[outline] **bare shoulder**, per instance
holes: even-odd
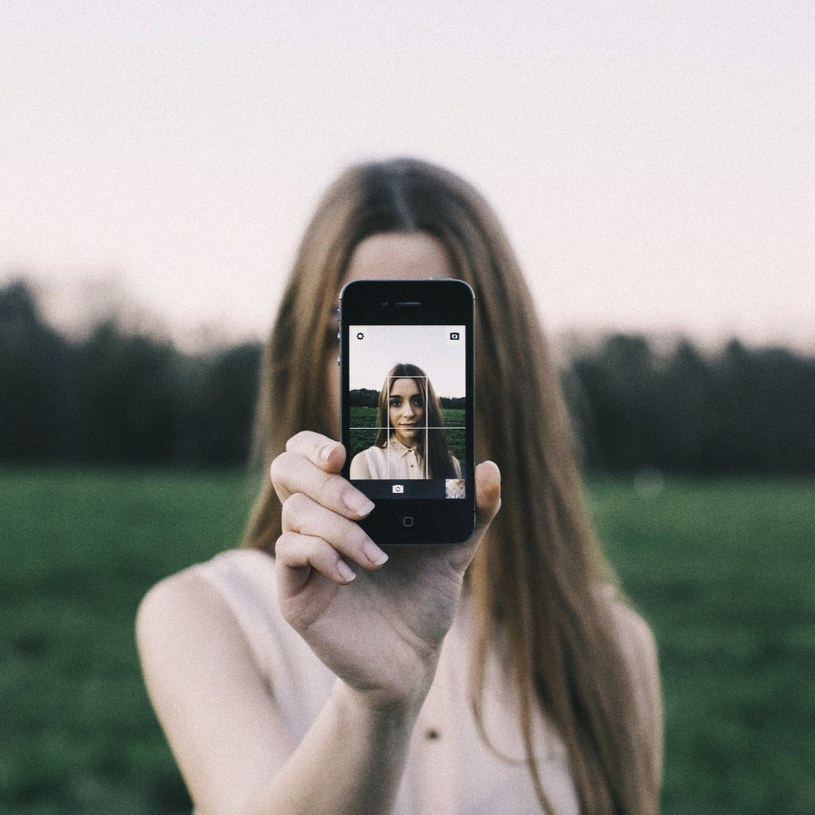
[[[656,664],[657,658],[657,644],[653,633],[646,620],[615,592],[610,598],[610,609],[626,657],[635,664]]]
[[[206,594],[203,583],[191,567],[180,572],[163,579],[153,586],[146,594],[139,607],[137,619],[149,621],[153,615],[169,606],[176,608],[180,605],[184,605],[191,600],[198,599]]]
[[[192,567],[162,580],[151,588],[140,603],[136,618],[136,633],[140,652],[154,648],[163,642],[168,644],[180,635],[187,639],[194,629],[207,624],[214,618],[223,620],[226,605],[213,588],[195,572]]]
[[[194,566],[162,580],[149,590],[140,604],[136,618],[136,640],[148,689],[154,698],[159,685],[166,687],[185,680],[207,665],[218,665],[221,675],[232,673],[238,681],[247,681],[247,674],[257,671],[246,636],[233,610],[223,596]]]
[[[636,698],[641,730],[644,740],[648,743],[657,776],[661,776],[663,728],[663,711],[657,642],[651,628],[643,617],[614,590],[609,593],[609,605],[622,652],[629,669]]]
[[[211,655],[258,659],[259,648],[268,650],[276,645],[283,626],[279,625],[273,557],[260,550],[239,548],[226,550],[205,563],[198,564],[162,580],[150,589],[142,600],[136,616],[136,634],[139,650],[145,670],[150,667],[145,660],[170,648],[186,653],[191,645]]]
[[[162,580],[149,590],[140,604],[136,620],[136,638],[148,694],[198,808],[208,811],[229,811],[229,790],[251,787],[255,780],[277,770],[291,753],[292,745],[276,707],[272,691],[261,674],[237,618],[222,595],[194,567]]]
[[[650,627],[644,618],[615,590],[609,594],[608,605],[622,653],[632,675],[635,687],[642,702],[654,712],[661,709],[661,696],[659,675],[658,650],[655,637]]]

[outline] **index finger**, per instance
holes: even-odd
[[[275,490],[283,503],[296,493],[303,493],[319,504],[346,517],[356,520],[366,517],[372,510],[374,505],[362,492],[358,490],[339,474],[345,459],[345,450],[341,444],[320,434],[309,431],[304,431],[295,435],[287,442],[286,451],[275,458],[270,467],[270,474]]]
[[[345,449],[342,444],[321,434],[311,431],[301,431],[289,439],[286,445],[287,452],[294,452],[303,456],[325,472],[336,473],[340,471],[345,461]]]

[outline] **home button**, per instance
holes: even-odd
[[[414,516],[402,516],[402,525],[406,528],[412,528],[414,525]]]

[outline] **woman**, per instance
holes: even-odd
[[[661,773],[661,707],[654,641],[646,625],[621,599],[596,544],[584,507],[570,427],[550,355],[517,263],[494,215],[476,191],[451,173],[419,161],[399,160],[351,168],[329,189],[306,232],[265,354],[258,406],[258,440],[273,478],[261,488],[242,547],[159,583],[141,605],[136,629],[148,691],[200,813],[583,813],[656,813]],[[357,525],[374,505],[340,475],[346,452],[337,441],[336,301],[340,286],[351,279],[383,277],[460,277],[474,288],[477,306],[477,445],[484,462],[476,470],[478,521],[473,537],[462,545],[395,548],[387,555]]]
[[[461,478],[461,463],[451,454],[442,429],[443,422],[441,405],[427,376],[420,367],[410,364],[397,364],[390,370],[380,391],[377,412],[378,433],[374,445],[356,454],[350,464],[351,479],[402,479]]]

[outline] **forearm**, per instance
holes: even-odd
[[[309,813],[363,815],[380,815],[391,812],[405,766],[410,739],[418,713],[419,705],[396,707],[383,711],[368,708],[346,685],[338,681],[328,702],[291,757],[275,776],[254,793],[244,815],[267,815]]]

